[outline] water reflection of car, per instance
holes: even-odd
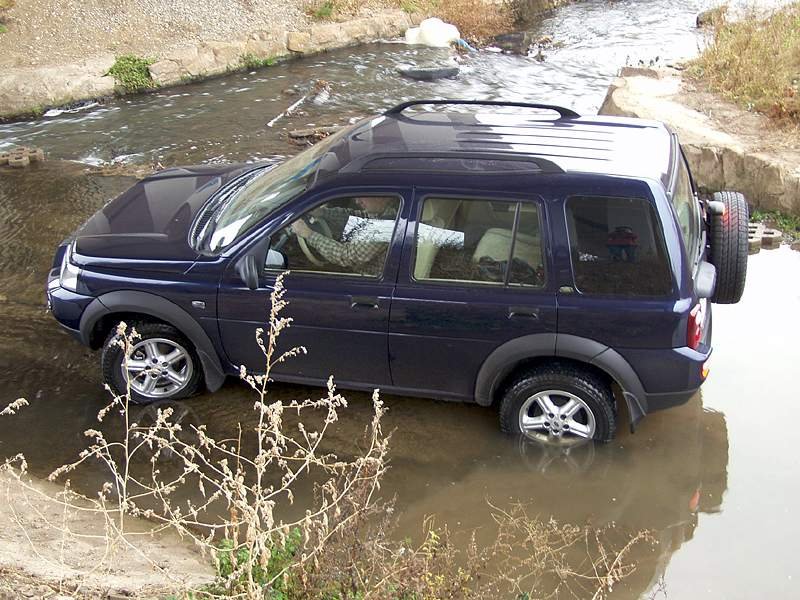
[[[253,331],[264,323],[267,303],[277,275],[289,268],[288,298],[294,323],[281,342],[308,348],[308,354],[277,366],[271,375],[278,380],[322,385],[332,373],[342,387],[498,405],[502,429],[538,440],[613,439],[624,404],[633,427],[645,414],[686,402],[705,380],[711,347],[711,302],[737,302],[744,285],[747,254],[747,208],[740,194],[722,193],[713,201],[699,201],[675,134],[658,122],[606,117],[582,117],[561,107],[505,102],[423,101],[406,103],[341,131],[282,164],[187,167],[162,171],[142,181],[103,208],[58,249],[48,283],[47,297],[56,319],[86,345],[102,350],[102,370],[108,385],[122,393],[129,378],[134,402],[184,398],[205,387],[213,392],[242,365],[257,372],[265,362]],[[141,336],[125,366],[114,328],[121,319],[135,325]],[[490,106],[485,112],[419,111],[419,105]],[[500,112],[508,108],[554,111],[559,117]],[[364,198],[379,202],[381,210],[365,211]],[[340,222],[322,216],[336,212],[347,217]]]
[[[720,512],[727,486],[728,436],[724,414],[703,409],[699,396],[677,410],[660,416],[656,423],[648,423],[648,435],[657,434],[657,443],[642,436],[625,434],[619,444],[562,446],[533,444],[523,439],[516,443],[483,445],[481,436],[470,435],[469,444],[453,435],[443,435],[436,445],[444,446],[435,459],[414,465],[421,472],[412,478],[407,477],[408,465],[404,465],[401,481],[394,481],[390,470],[382,487],[390,493],[397,489],[403,510],[400,527],[411,532],[428,515],[435,514],[439,525],[448,524],[451,530],[469,532],[476,528],[483,531],[483,541],[492,540],[491,504],[505,511],[513,503],[522,503],[530,517],[598,528],[614,525],[609,537],[617,541],[628,539],[640,531],[648,531],[657,543],[636,545],[625,561],[636,565],[636,571],[617,585],[613,597],[642,598],[665,572],[673,555],[692,540],[705,514]]]

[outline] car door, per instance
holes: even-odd
[[[542,201],[535,195],[501,195],[453,189],[417,189],[415,193],[414,220],[409,226],[392,307],[389,344],[392,379],[396,386],[425,395],[466,399],[473,399],[476,375],[490,353],[504,343],[521,336],[540,334],[553,345],[556,331],[556,306],[549,249],[547,218]]]
[[[256,327],[266,327],[270,298],[277,276],[286,269],[290,271],[284,281],[288,303],[281,316],[292,318],[291,326],[280,335],[278,353],[301,346],[307,351],[273,366],[272,373],[277,379],[320,384],[332,375],[342,387],[379,387],[391,384],[388,362],[388,319],[405,225],[402,212],[411,193],[400,189],[381,189],[368,191],[370,198],[382,198],[396,208],[388,219],[378,219],[382,237],[379,243],[382,249],[370,257],[370,264],[346,265],[333,263],[312,245],[310,234],[306,246],[317,263],[311,262],[299,242],[300,236],[291,230],[301,221],[312,228],[322,229],[320,220],[329,228],[321,236],[327,245],[352,248],[356,240],[352,225],[367,215],[354,208],[349,215],[347,207],[357,206],[365,193],[358,190],[344,190],[319,196],[303,204],[307,210],[296,217],[280,219],[284,225],[264,234],[270,236],[271,251],[256,291],[248,289],[237,272],[235,261],[226,269],[219,291],[219,326],[223,346],[231,363],[264,372],[265,358],[255,339]],[[319,216],[325,211],[335,213],[324,219]],[[279,265],[278,255],[287,262]]]

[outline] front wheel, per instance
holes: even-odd
[[[591,440],[605,442],[613,440],[616,428],[613,399],[609,386],[595,375],[568,365],[551,365],[536,369],[520,377],[509,386],[503,396],[499,410],[502,431],[513,434],[521,434],[534,441],[550,444],[569,445]]]
[[[191,343],[174,327],[161,323],[139,323],[134,326],[139,336],[132,341],[130,356],[126,360],[124,348],[119,344],[119,336],[114,329],[105,341],[101,360],[104,380],[116,394],[125,395],[130,387],[130,401],[137,404],[147,404],[160,400],[185,398],[198,392],[202,379],[199,361]]]

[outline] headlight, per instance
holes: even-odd
[[[68,246],[66,251],[65,251],[60,274],[60,286],[65,289],[75,292],[77,291],[78,281],[82,269],[72,264],[71,260],[74,246],[74,242]]]

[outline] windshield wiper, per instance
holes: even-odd
[[[210,225],[215,221],[222,211],[235,196],[237,192],[256,177],[274,168],[278,162],[259,167],[247,172],[220,189],[208,202],[201,212],[194,229],[195,233],[194,247],[199,251],[205,249],[206,243],[213,229]]]

